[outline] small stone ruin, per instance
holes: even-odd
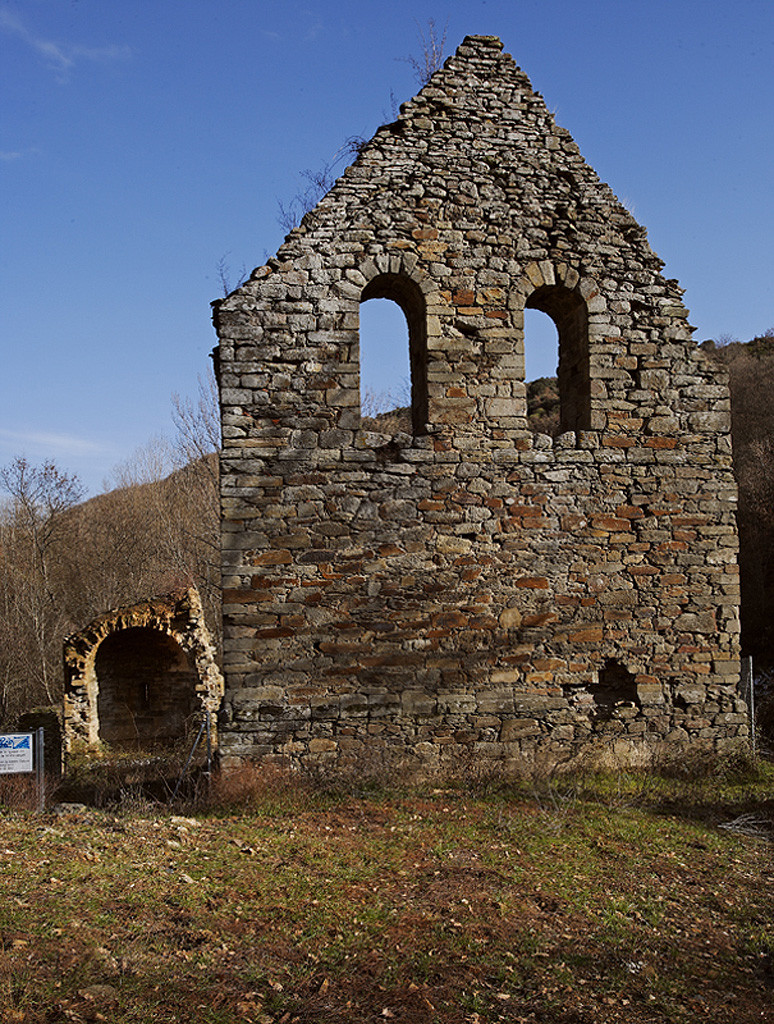
[[[223,693],[223,679],[216,662],[216,652],[204,620],[201,603],[196,589],[189,588],[107,613],[64,641],[64,735],[66,752],[101,749],[150,751],[183,741],[198,729],[206,709],[211,713],[213,729]]]

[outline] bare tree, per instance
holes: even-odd
[[[221,446],[221,432],[218,387],[214,372],[210,369],[206,375],[199,378],[197,395],[195,399],[173,396],[173,420],[176,430],[174,446],[177,469],[167,482],[167,502],[176,510],[178,567],[191,573],[199,588],[209,627],[219,647],[221,630],[220,613],[220,528],[219,453]]]
[[[288,203],[278,200],[278,223],[288,233],[301,222],[304,216],[312,210],[334,185],[337,175],[337,169],[348,156],[358,155],[367,141],[360,135],[349,136],[330,161],[317,170],[308,169],[301,171],[301,176],[307,183],[306,187],[298,191]]]
[[[213,372],[200,380],[198,395],[193,398],[173,397],[174,439],[154,438],[113,471],[114,488],[83,503],[83,490],[77,478],[62,471],[51,461],[36,467],[20,456],[0,471],[0,491],[6,491],[6,502],[0,501],[0,723],[12,727],[19,713],[41,703],[57,703],[62,697],[61,657],[63,637],[109,610],[192,584],[198,586],[211,632],[220,640],[220,592],[218,450],[220,446],[218,395]]]
[[[10,704],[24,700],[31,704],[44,700],[50,704],[61,696],[61,639],[70,624],[64,601],[63,555],[71,541],[68,515],[83,497],[83,488],[77,477],[60,471],[52,460],[35,467],[23,457],[18,457],[0,471],[0,485],[10,495],[2,519],[2,568],[3,643],[1,677],[4,690],[2,700],[7,714]]]
[[[420,56],[410,55],[399,59],[409,64],[421,89],[429,83],[433,74],[442,67],[447,40],[448,20],[441,32],[433,19],[429,19],[425,28],[419,22],[415,22],[417,29],[417,39],[420,46]]]
[[[220,635],[220,556],[219,479],[220,420],[217,384],[212,370],[200,378],[196,397],[172,395],[173,438],[155,438],[113,473],[119,488],[89,504],[87,531],[92,533],[91,558],[101,557],[104,567],[102,573],[86,573],[97,584],[99,580],[114,580],[113,593],[123,591],[117,602],[122,603],[139,600],[179,586],[197,585],[209,624],[216,641]],[[110,572],[107,563],[117,571]]]
[[[295,194],[287,204],[278,199],[278,221],[281,227],[288,233],[301,222],[304,216],[314,208],[320,200],[331,188],[335,180],[332,164],[327,164],[315,172],[308,168],[300,173],[307,182],[307,186]]]
[[[175,392],[172,397],[172,416],[176,431],[175,449],[179,465],[185,465],[219,451],[221,446],[221,436],[218,387],[214,372],[211,367],[204,376],[200,375],[198,379],[198,389],[196,399],[183,398]]]
[[[306,169],[300,173],[307,184],[287,202],[278,199],[278,223],[288,233],[299,224],[307,213],[311,212],[336,181],[336,169],[345,156],[358,155],[368,141],[362,136],[356,135],[348,138],[330,161],[317,170]],[[419,56],[411,55],[397,59],[410,64],[420,88],[426,86],[433,74],[442,67],[447,40],[448,21],[440,31],[433,19],[429,19],[425,28],[416,21],[417,37],[420,48]],[[398,104],[392,91],[390,97],[393,118],[397,117]]]
[[[231,253],[225,253],[218,260],[216,266],[216,270],[221,289],[225,298],[247,281],[248,274],[244,262],[242,265],[236,281],[232,281],[231,268],[228,262],[228,257]]]

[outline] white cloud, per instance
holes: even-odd
[[[0,150],[0,163],[10,163],[31,157],[35,157],[41,155],[41,150],[35,146],[20,150]]]
[[[13,431],[0,428],[0,448],[17,455],[20,449],[46,457],[67,454],[75,456],[102,454],[109,450],[102,444],[70,435],[51,432],[31,431]]]
[[[318,20],[314,20],[308,24],[303,34],[303,40],[305,43],[314,42],[319,36],[323,32],[324,26],[322,22]]]
[[[109,62],[128,59],[132,54],[127,46],[111,46],[92,48],[60,42],[42,37],[31,32],[18,17],[9,11],[0,11],[0,29],[17,36],[43,58],[48,67],[56,73],[58,81],[65,82],[71,70],[82,60],[87,61]]]

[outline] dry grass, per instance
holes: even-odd
[[[531,1021],[577,1024],[772,1020],[774,880],[770,840],[717,827],[744,813],[774,820],[773,772],[765,766],[755,771],[728,770],[701,780],[642,773],[536,779],[473,790],[447,784],[353,796],[330,785],[322,795],[307,781],[276,768],[214,780],[208,808],[179,818],[151,804],[130,814],[97,809],[43,818],[23,810],[0,815],[0,1006],[3,1020],[38,1024],[70,1021],[313,1024]]]

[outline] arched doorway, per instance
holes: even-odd
[[[216,652],[205,623],[200,598],[192,587],[101,615],[83,629],[67,637],[64,644],[64,725],[65,747],[68,754],[80,747],[94,751],[105,745],[121,749],[146,749],[177,741],[210,714],[213,741],[216,742],[217,720],[215,716],[223,696],[223,680],[216,661]]]
[[[122,749],[144,749],[184,738],[189,720],[196,712],[198,702],[196,694],[197,672],[191,658],[172,637],[152,628],[134,627],[112,633],[103,640],[96,652],[95,665],[98,698],[97,709],[100,742]]]

